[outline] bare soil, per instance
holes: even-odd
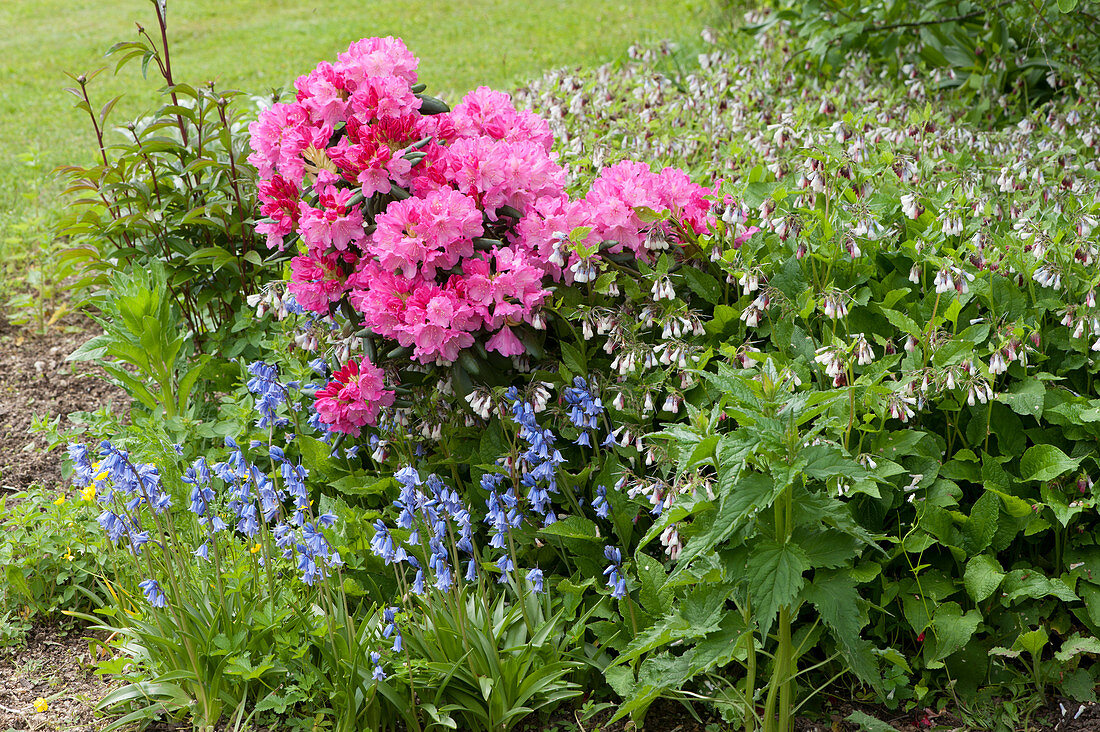
[[[73,412],[94,410],[104,406],[129,404],[128,395],[98,377],[102,372],[88,364],[65,362],[66,357],[95,334],[94,323],[78,315],[70,315],[44,335],[9,325],[0,317],[0,495],[22,490],[37,482],[49,486],[60,484],[64,449],[47,452],[44,437],[32,434],[31,427],[36,417],[50,419],[61,417],[61,427],[71,426],[68,421]]]
[[[88,643],[80,627],[68,632],[54,625],[37,625],[29,632],[25,646],[0,653],[0,730],[64,730],[68,732],[90,732],[103,729],[108,723],[95,714],[94,707],[111,686],[95,675]],[[38,712],[35,705],[40,699],[46,703],[45,711]]]

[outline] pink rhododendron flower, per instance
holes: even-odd
[[[401,79],[409,86],[417,83],[418,58],[410,52],[402,40],[388,36],[383,38],[366,38],[351,44],[347,52],[339,54],[336,68],[352,87],[356,87],[367,78],[392,76]]]
[[[292,233],[297,225],[300,213],[298,197],[300,192],[296,186],[280,176],[274,175],[268,180],[261,180],[258,185],[261,204],[261,214],[268,218],[257,223],[256,232],[266,235],[268,247],[282,249],[284,238]]]
[[[418,273],[427,278],[435,278],[437,268],[450,269],[462,259],[473,254],[472,239],[483,234],[481,213],[473,200],[454,190],[440,189],[428,192],[423,198],[411,198],[391,203],[384,213],[376,218],[377,230],[367,243],[366,250],[375,256],[384,268],[403,274],[407,278],[415,277]]]
[[[304,241],[311,250],[322,252],[326,251],[330,245],[338,250],[346,250],[352,241],[356,241],[364,237],[363,216],[360,208],[350,205],[350,200],[354,195],[354,190],[333,186],[336,175],[322,170],[318,177],[317,186],[319,194],[319,208],[315,208],[304,202],[300,202],[300,230]]]
[[[306,75],[299,77],[295,82],[295,87],[298,91],[297,98],[302,107],[309,115],[313,122],[326,127],[333,128],[340,122],[344,121],[346,112],[348,93],[344,79],[328,62],[321,62],[315,70]]]
[[[652,239],[648,236],[654,224],[643,220],[636,209],[644,207],[657,213],[669,212],[699,235],[715,223],[709,213],[710,201],[704,196],[711,195],[711,190],[691,182],[686,174],[674,168],[666,168],[659,174],[654,174],[645,163],[624,161],[602,170],[585,197],[587,224],[592,227],[600,240],[613,240],[619,243],[607,251],[615,254],[628,248],[641,258],[649,259]],[[659,224],[664,234],[671,234],[668,224]]]
[[[497,140],[525,141],[537,143],[548,154],[553,146],[553,137],[548,122],[530,111],[517,111],[508,94],[481,86],[469,93],[452,111],[449,118],[451,128],[443,138],[487,136]]]
[[[307,114],[300,104],[275,104],[261,114],[256,122],[249,123],[250,144],[254,152],[248,158],[249,162],[257,168],[261,180],[270,178],[277,170],[290,180],[300,180],[301,172],[296,179],[283,171],[290,159],[298,155],[300,148],[292,148],[284,139],[289,133],[307,122]],[[285,152],[284,145],[288,148]]]
[[[422,363],[451,362],[476,342],[508,357],[525,352],[519,328],[542,327],[539,315],[551,281],[572,282],[597,276],[599,254],[580,263],[570,239],[577,230],[588,247],[612,240],[611,253],[630,251],[642,259],[713,226],[709,189],[693,184],[684,172],[669,167],[656,174],[642,163],[624,162],[603,171],[582,199],[572,201],[565,191],[565,174],[551,151],[553,140],[548,123],[530,112],[517,110],[508,95],[482,86],[471,92],[449,113],[425,114],[422,101],[413,91],[418,61],[400,40],[388,37],[358,40],[333,63],[324,62],[295,81],[296,101],[266,109],[251,126],[253,154],[248,158],[258,168],[261,222],[256,227],[274,249],[297,239],[290,290],[305,309],[324,315],[336,311],[335,303],[350,304],[353,323],[412,350],[412,358]],[[379,370],[365,361],[349,363],[318,397],[318,411],[334,429],[352,432],[376,417],[376,405],[384,402]],[[639,210],[644,207],[669,217],[657,222]]]
[[[491,221],[496,221],[499,207],[508,205],[522,212],[537,199],[546,196],[559,195],[564,192],[565,173],[537,143],[497,141],[487,137],[458,139],[447,147],[435,146],[428,153],[430,160],[424,175],[415,175],[412,183],[414,194],[421,195],[445,182],[477,201]]]
[[[321,314],[329,314],[329,304],[339,301],[348,289],[345,272],[341,264],[353,265],[357,259],[351,252],[335,253],[298,256],[291,259],[292,279],[287,289],[294,295],[300,305],[307,310]]]
[[[376,424],[380,409],[393,404],[395,392],[391,390],[384,390],[383,371],[372,363],[368,358],[364,357],[361,361],[350,360],[338,371],[327,385],[316,393],[314,407],[322,423],[329,425],[332,430],[359,437],[363,426]]]
[[[485,344],[488,350],[495,351],[505,356],[515,356],[524,353],[525,349],[523,345],[508,326],[504,326]]]

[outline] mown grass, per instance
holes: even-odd
[[[549,67],[593,64],[619,57],[633,41],[656,37],[675,38],[693,35],[701,25],[699,14],[708,1],[658,0],[492,0],[350,0],[340,3],[294,0],[169,0],[168,15],[176,80],[197,84],[213,79],[221,86],[259,93],[285,85],[323,59],[330,59],[358,38],[374,35],[401,35],[421,60],[421,78],[433,93],[452,96],[483,83],[505,89]],[[0,10],[0,96],[0,240],[11,223],[39,210],[57,207],[56,184],[41,185],[41,177],[57,165],[90,160],[93,140],[87,118],[72,108],[65,71],[80,73],[111,65],[90,87],[95,107],[119,93],[125,95],[111,116],[116,125],[156,104],[156,81],[143,82],[137,62],[114,77],[113,63],[102,55],[112,43],[136,38],[135,21],[154,28],[156,20],[149,0],[4,0]]]

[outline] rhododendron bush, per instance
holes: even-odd
[[[273,250],[297,246],[289,289],[303,308],[322,316],[346,318],[373,336],[395,342],[420,364],[448,364],[474,346],[508,357],[527,353],[538,341],[535,332],[546,328],[543,310],[555,286],[593,281],[609,256],[652,260],[655,251],[688,242],[714,225],[708,190],[674,167],[653,172],[646,164],[626,161],[603,170],[582,198],[569,198],[565,173],[551,150],[553,138],[547,122],[530,112],[516,110],[507,94],[480,86],[452,109],[423,93],[417,81],[417,59],[398,38],[358,40],[333,63],[324,62],[296,81],[296,100],[271,106],[251,126],[253,154],[249,158],[259,171],[262,221],[257,227]],[[362,424],[373,424],[387,393],[373,386],[341,401],[335,395],[374,367],[365,359],[360,370],[317,396],[322,419],[338,431],[357,435]]]

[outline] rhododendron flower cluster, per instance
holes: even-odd
[[[396,341],[422,363],[451,363],[478,340],[487,349],[510,357],[524,353],[523,330],[543,327],[539,311],[553,282],[589,281],[594,270],[592,248],[612,254],[628,251],[641,258],[708,230],[713,223],[707,189],[691,182],[683,172],[669,167],[656,174],[643,163],[624,162],[605,170],[582,199],[572,201],[565,192],[566,176],[551,150],[554,140],[547,122],[531,112],[516,110],[509,95],[480,86],[452,109],[418,92],[416,59],[398,38],[374,38],[357,41],[333,63],[323,62],[296,82],[296,100],[271,106],[251,127],[253,153],[249,159],[259,170],[262,220],[258,226],[272,249],[296,245],[290,290],[305,309],[324,315],[340,312],[378,336]],[[371,421],[375,411],[349,407],[362,401],[337,396],[349,387],[333,383],[317,396],[327,423],[349,430]],[[581,260],[576,245],[585,243],[589,256]]]
[[[316,392],[315,410],[321,422],[330,426],[334,430],[355,436],[359,435],[363,426],[376,424],[380,409],[393,404],[395,392],[383,389],[383,371],[364,357],[361,361],[349,360],[326,386]]]

